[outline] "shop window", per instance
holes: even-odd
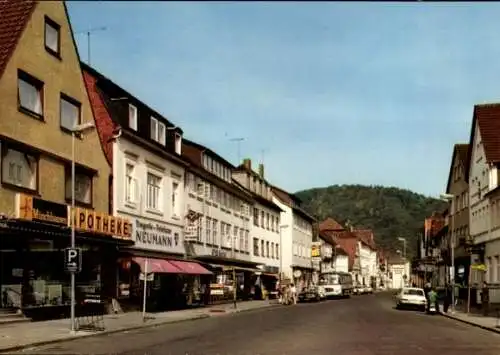
[[[60,25],[46,16],[45,19],[45,48],[50,54],[54,55],[59,58],[60,56]]]
[[[64,94],[61,94],[60,101],[60,125],[63,130],[68,131],[73,131],[76,125],[79,125],[81,120],[81,104],[77,101]]]
[[[253,238],[253,255],[255,256],[259,256],[259,242],[258,238]]]
[[[43,93],[44,83],[23,71],[19,70],[18,73],[18,107],[21,112],[26,113],[39,119],[43,120]]]
[[[13,186],[32,191],[36,191],[38,187],[38,157],[21,151],[9,148],[5,143],[2,147],[2,184],[12,185]]]
[[[75,202],[85,205],[92,205],[92,182],[93,178],[91,174],[78,168],[75,172],[74,191]],[[66,200],[72,200],[72,180],[71,167],[67,167],[65,172],[66,176]]]
[[[148,172],[147,175],[147,199],[146,203],[148,209],[159,211],[160,209],[160,200],[161,184],[162,178],[155,174]]]

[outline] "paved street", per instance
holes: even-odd
[[[395,311],[389,294],[374,294],[355,297],[351,299],[298,305],[290,307],[278,307],[210,318],[100,337],[94,337],[27,350],[21,353],[68,354],[104,354],[108,353],[131,354],[289,354],[346,354],[350,355],[365,354],[438,354],[443,355],[450,354],[498,355],[500,351],[500,335],[467,325],[439,316],[430,316],[411,311]]]

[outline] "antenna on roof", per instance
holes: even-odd
[[[90,67],[91,63],[91,40],[90,42],[91,35],[95,32],[108,30],[106,26],[102,26],[100,27],[89,28],[87,31],[82,31],[75,33],[78,34],[86,34],[87,38],[87,63]]]
[[[241,144],[241,142],[245,140],[245,138],[241,137],[237,137],[239,138],[233,138],[229,139],[230,141],[235,142],[236,142],[237,146],[237,166],[240,162]]]

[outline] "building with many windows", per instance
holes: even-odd
[[[118,272],[119,285],[116,296],[122,303],[134,307],[140,306],[142,289],[140,275],[146,270],[154,273],[148,305],[158,310],[177,306],[176,292],[181,292],[180,283],[186,282],[194,287],[199,285],[199,278],[194,279],[185,275],[203,275],[212,273],[200,265],[185,260],[186,252],[184,240],[185,211],[184,177],[188,164],[182,157],[182,131],[162,115],[145,104],[125,90],[87,65],[83,64],[84,75],[96,117],[97,128],[108,159],[112,167],[113,174],[112,183],[112,210],[114,215],[126,218],[132,222],[134,246],[122,249]]]
[[[254,283],[254,272],[259,271],[256,267],[259,263],[252,261],[250,240],[251,218],[254,201],[250,193],[244,190],[233,181],[232,177],[233,165],[208,148],[194,142],[184,139],[182,147],[182,155],[191,163],[186,172],[186,197],[185,212],[189,222],[186,228],[186,239],[189,243],[189,256],[210,265],[217,276],[212,286],[223,288],[232,287],[235,275],[237,279],[238,289],[241,289],[243,294],[249,294]],[[211,290],[214,294],[221,291]]]
[[[299,289],[309,284],[312,280],[311,247],[313,235],[313,224],[316,220],[300,207],[301,201],[295,196],[273,185],[271,189],[273,200],[282,210],[280,217],[281,224],[280,227],[282,250],[282,271],[285,277],[293,279]]]
[[[101,149],[97,132],[91,129],[94,119],[81,71],[79,56],[64,2],[19,1],[9,0],[0,2],[0,128],[1,162],[0,211],[2,217],[0,253],[0,308],[21,309],[28,315],[39,311],[46,315],[69,312],[70,293],[69,276],[64,271],[64,249],[70,246],[70,231],[67,225],[74,221],[76,230],[76,245],[82,249],[84,269],[76,277],[78,298],[85,297],[91,292],[107,300],[114,295],[117,246],[130,244],[130,226],[126,220],[114,218],[109,215],[109,179],[111,170]],[[75,164],[75,219],[70,218],[70,205],[73,192],[71,180],[73,160]],[[87,128],[83,133],[82,124]]]
[[[251,159],[245,159],[242,164],[233,170],[233,179],[243,188],[250,193],[254,201],[252,213],[252,221],[250,231],[250,238],[252,247],[251,256],[251,260],[257,263],[263,272],[261,279],[263,286],[267,289],[274,289],[281,265],[280,260],[281,251],[280,230],[280,213],[284,211],[272,200],[271,185],[265,180],[264,173],[264,165],[259,163],[258,173],[252,170]]]

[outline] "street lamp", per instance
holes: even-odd
[[[71,167],[71,235],[71,248],[75,249],[75,218],[74,214],[75,208],[75,151],[75,139],[77,134],[81,134],[94,128],[94,124],[91,122],[87,122],[82,124],[76,125],[71,129],[72,139]],[[76,304],[75,289],[76,288],[75,281],[75,271],[73,270],[70,272],[71,278],[71,332],[75,332],[75,308]]]
[[[400,237],[398,237],[398,241],[404,242],[403,243],[403,257],[406,261],[406,238]]]
[[[449,245],[450,250],[451,268],[451,273],[449,270],[449,276],[451,279],[451,296],[452,300],[451,304],[452,314],[455,310],[455,261],[454,252],[455,246],[454,223],[454,218],[455,214],[452,207],[450,212],[454,212],[451,214],[452,222],[452,227]],[[453,205],[454,195],[450,194],[442,193],[444,194],[440,194],[440,198],[445,201]]]
[[[279,277],[280,283],[280,288],[281,286],[282,277],[283,269],[283,244],[282,229],[284,228],[288,228],[288,225],[281,225],[279,226],[280,246],[280,264],[279,268],[280,278]]]

